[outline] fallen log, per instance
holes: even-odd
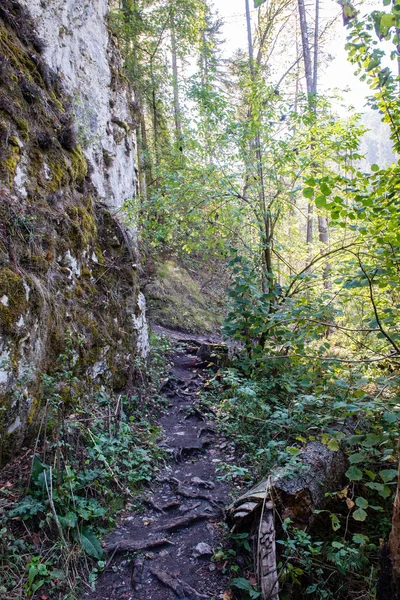
[[[255,537],[255,560],[257,567],[259,584],[264,600],[279,600],[279,594],[275,539],[275,514],[279,513],[279,523],[289,518],[295,527],[305,529],[312,525],[315,510],[321,510],[326,505],[326,493],[340,489],[347,466],[346,456],[340,450],[332,451],[318,440],[307,444],[298,457],[297,466],[290,465],[275,471],[265,480],[255,486],[235,501],[227,510],[227,519],[233,531],[243,529],[256,531]]]

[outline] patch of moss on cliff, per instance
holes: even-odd
[[[196,333],[210,333],[218,331],[222,324],[223,318],[211,310],[209,299],[202,293],[199,283],[193,279],[185,269],[171,261],[166,261],[157,265],[155,276],[145,287],[145,294],[148,301],[148,308],[150,317],[153,322],[169,328]]]
[[[88,167],[86,159],[83,154],[81,147],[77,146],[70,154],[71,158],[71,166],[70,171],[73,181],[79,184],[83,182],[88,173]]]
[[[24,313],[28,306],[23,278],[9,268],[2,268],[0,271],[0,330],[4,333],[9,333],[22,314]]]
[[[13,186],[13,181],[16,171],[18,164],[21,159],[21,151],[20,146],[18,140],[15,136],[11,136],[8,141],[8,146],[9,148],[7,157],[2,161],[1,160],[1,165],[3,172],[5,171],[8,178],[8,184],[10,188]]]

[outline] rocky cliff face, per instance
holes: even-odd
[[[131,92],[124,82],[119,54],[107,25],[109,7],[107,0],[20,0],[25,4],[33,18],[37,31],[46,44],[43,54],[46,63],[59,77],[70,98],[79,140],[85,155],[92,166],[91,179],[99,196],[111,207],[119,208],[125,200],[135,195],[136,180],[134,144],[131,132],[135,116]]]
[[[136,193],[135,159],[133,129],[135,116],[130,91],[122,75],[119,55],[107,26],[107,0],[1,0],[0,11],[0,410],[1,461],[5,461],[39,427],[48,397],[48,381],[52,382],[53,394],[62,410],[69,410],[84,395],[90,397],[97,388],[120,390],[133,385],[138,359],[146,357],[148,346],[143,297],[138,289],[136,248],[134,232],[126,230],[115,216],[115,210]],[[66,386],[63,370],[69,373]]]

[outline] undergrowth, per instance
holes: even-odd
[[[319,440],[333,452],[344,452],[348,462],[346,473],[340,488],[326,495],[326,508],[317,512],[310,530],[301,531],[288,519],[281,523],[277,514],[276,525],[279,534],[277,542],[282,600],[312,596],[319,599],[332,598],[374,598],[381,546],[390,531],[392,510],[397,481],[397,446],[400,411],[398,396],[399,376],[393,373],[391,377],[375,368],[360,366],[349,368],[339,363],[316,361],[312,364],[300,359],[264,360],[261,368],[250,371],[243,356],[214,380],[212,388],[208,393],[208,401],[219,404],[219,424],[238,446],[237,464],[219,465],[220,476],[236,483],[251,485],[282,468],[286,474],[298,474],[302,468],[301,452],[309,441]],[[246,599],[252,597],[247,586]]]
[[[59,356],[57,373],[43,376],[46,410],[34,451],[28,481],[22,481],[17,489],[8,482],[0,490],[0,597],[9,600],[33,598],[67,600],[77,598],[83,586],[90,586],[104,567],[105,563],[100,539],[114,524],[114,518],[127,502],[135,504],[138,493],[150,479],[159,462],[163,457],[156,444],[159,428],[154,425],[154,416],[162,402],[157,393],[160,381],[165,373],[168,342],[153,335],[150,367],[137,361],[136,369],[141,375],[135,394],[117,396],[100,391],[90,399],[80,399],[73,414],[66,416],[59,391],[74,383],[70,366],[73,359],[73,345],[70,339],[65,355]]]

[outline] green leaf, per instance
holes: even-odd
[[[397,422],[397,417],[396,415],[392,413],[386,412],[383,417],[386,422],[390,424],[393,424]]]
[[[394,469],[386,469],[378,472],[379,475],[384,483],[387,483],[396,479],[398,475],[398,471]]]
[[[265,0],[254,0],[254,8],[258,8],[259,7],[267,1]]]
[[[35,456],[33,460],[31,474],[32,481],[36,484],[38,484],[40,476],[43,474],[43,470],[45,469],[45,466],[35,454]]]
[[[326,205],[326,198],[324,195],[320,195],[315,199],[315,203],[317,207],[317,208],[321,208]]]
[[[362,446],[367,447],[372,447],[381,443],[382,441],[382,436],[377,434],[371,433],[367,435],[365,439],[362,443]]]
[[[336,531],[339,529],[340,529],[340,522],[338,518],[335,514],[332,513],[330,516],[331,518],[332,528],[335,532]]]
[[[384,30],[388,30],[391,26],[395,25],[396,18],[394,14],[390,13],[385,13],[387,14],[383,14],[380,20],[380,32],[384,34]]]
[[[376,164],[372,164],[371,167],[371,171],[375,172],[379,171],[379,166]]]
[[[353,538],[353,542],[360,545],[365,545],[369,540],[369,539],[366,535],[360,534],[354,534],[352,540]]]
[[[357,497],[355,501],[356,505],[360,508],[365,509],[368,507],[368,502],[365,498],[361,497]]]
[[[72,512],[68,512],[65,516],[59,516],[59,520],[62,526],[64,527],[68,527],[72,528],[76,526],[78,518],[76,514]]]
[[[313,198],[314,194],[314,189],[310,187],[303,189],[303,195],[304,197],[309,199]]]
[[[338,451],[339,449],[339,445],[336,439],[335,438],[331,438],[327,445],[328,449],[334,452]]]
[[[325,182],[322,182],[320,186],[321,191],[325,196],[329,196],[332,192],[332,191]]]
[[[88,528],[84,528],[76,538],[81,541],[83,548],[88,555],[93,557],[97,559],[101,558],[103,554],[103,550],[101,546],[100,542],[96,535]]]
[[[230,585],[238,589],[244,590],[248,592],[252,598],[256,598],[260,597],[261,594],[255,590],[248,580],[242,577],[238,578],[235,578],[231,580]]]
[[[381,484],[374,482],[369,482],[365,484],[365,485],[371,489],[376,490],[379,494],[380,496],[384,498],[388,498],[391,494],[391,490],[389,486]]]
[[[362,471],[356,467],[352,466],[346,471],[345,475],[352,481],[358,481],[362,480]]]
[[[352,514],[353,518],[357,521],[363,521],[365,520],[367,516],[367,512],[361,508],[359,508]]]
[[[356,464],[360,463],[364,461],[366,457],[366,453],[364,452],[356,452],[358,453],[354,453],[349,456],[349,460],[350,464]]]

